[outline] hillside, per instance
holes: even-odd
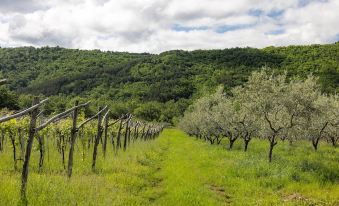
[[[11,48],[0,48],[0,78],[8,78],[11,82],[7,87],[20,95],[19,106],[30,104],[26,97],[31,94],[37,95],[52,96],[53,102],[48,111],[52,112],[63,107],[76,97],[90,99],[97,103],[109,101],[114,114],[118,115],[123,112],[133,112],[139,116],[149,120],[172,121],[173,117],[179,116],[191,102],[195,98],[214,89],[218,84],[224,84],[226,92],[234,86],[244,83],[251,72],[265,66],[281,72],[286,70],[292,76],[296,75],[304,77],[311,73],[318,76],[324,92],[339,92],[339,43],[325,45],[270,47],[262,49],[246,48],[236,48],[220,50],[198,50],[189,52],[180,50],[164,52],[158,55],[114,52],[104,52],[97,50],[89,51],[52,47],[35,48],[31,47]]]

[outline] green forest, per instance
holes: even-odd
[[[214,92],[217,86],[223,85],[224,91],[230,95],[232,87],[244,84],[251,73],[264,67],[277,73],[282,73],[286,71],[288,76],[304,78],[311,73],[319,78],[322,92],[335,93],[339,91],[339,42],[333,44],[321,45],[274,47],[267,47],[262,49],[248,48],[234,48],[219,50],[203,50],[187,51],[177,50],[169,51],[158,54],[117,52],[94,50],[67,49],[59,47],[48,47],[36,48],[32,47],[0,48],[0,79],[7,78],[10,84],[1,87],[0,98],[0,107],[15,110],[29,106],[33,95],[48,97],[52,100],[43,108],[46,114],[58,112],[73,104],[76,99],[90,100],[93,105],[85,111],[87,115],[93,114],[98,105],[108,104],[113,116],[117,117],[125,113],[132,113],[138,117],[150,121],[160,121],[175,124],[188,106],[200,97]]]

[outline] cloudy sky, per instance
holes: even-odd
[[[250,46],[260,48],[272,45],[278,46],[296,44],[333,43],[339,40],[339,0],[0,0],[0,47],[29,46],[57,46],[72,48],[157,53],[168,50],[177,49],[193,50]]]

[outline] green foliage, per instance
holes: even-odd
[[[7,108],[13,110],[15,110],[19,108],[18,102],[17,99],[18,98],[16,94],[3,87],[0,87],[0,108]]]
[[[118,105],[126,104],[130,106],[130,112],[148,102],[159,102],[165,104],[173,104],[168,102],[174,100],[175,106],[162,107],[160,117],[165,120],[171,122],[173,118],[181,114],[181,102],[191,102],[207,93],[212,92],[220,84],[224,86],[224,91],[230,94],[233,87],[244,84],[251,72],[266,66],[277,72],[287,71],[288,76],[296,75],[306,78],[310,72],[319,78],[321,85],[321,90],[330,93],[338,92],[339,78],[338,60],[339,52],[339,44],[322,45],[277,47],[269,47],[264,49],[244,48],[236,48],[220,50],[199,50],[190,52],[177,50],[165,52],[158,55],[114,52],[104,52],[97,50],[88,51],[84,50],[66,49],[58,47],[49,47],[35,48],[31,47],[9,48],[0,48],[0,77],[12,80],[8,87],[13,91],[25,94],[55,96],[60,105],[65,104],[74,98],[81,97],[91,101],[96,105],[113,100]],[[170,112],[162,109],[172,108],[173,117],[169,116]],[[117,106],[116,111],[122,110],[122,106]],[[51,111],[59,108],[50,107]]]
[[[150,102],[146,103],[137,108],[134,112],[136,116],[142,119],[144,119],[148,121],[157,120],[161,119],[160,118],[161,112],[161,104],[157,102]]]
[[[269,74],[266,68],[258,72],[253,72],[246,83],[242,86],[236,87],[232,90],[230,96],[224,95],[222,89],[219,88],[214,94],[206,96],[196,101],[192,106],[185,114],[180,124],[182,129],[191,135],[202,137],[207,140],[212,144],[220,142],[220,138],[229,137],[230,144],[229,148],[231,149],[234,142],[240,136],[244,140],[246,152],[248,143],[254,135],[260,138],[264,138],[268,140],[270,144],[269,151],[269,161],[272,161],[272,152],[279,139],[283,140],[287,140],[291,143],[299,139],[311,140],[314,149],[317,150],[319,142],[324,139],[332,142],[334,147],[338,138],[339,118],[338,114],[339,108],[339,100],[337,94],[327,95],[321,93],[317,79],[313,75],[308,76],[306,80],[302,80],[295,78],[288,80],[286,74]]]

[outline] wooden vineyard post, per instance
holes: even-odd
[[[70,140],[71,140],[70,144],[70,148],[68,162],[68,170],[67,174],[69,178],[72,176],[73,160],[73,156],[75,143],[77,132],[77,120],[79,108],[75,108],[73,112],[73,119],[72,124],[71,135]],[[77,107],[80,101],[76,100],[75,105],[75,107]]]
[[[44,154],[45,150],[44,145],[44,136],[38,135],[39,149],[40,154],[39,161],[39,173],[42,172],[42,169],[44,161]]]
[[[105,159],[106,156],[107,140],[108,136],[108,125],[109,119],[108,115],[109,113],[109,109],[104,116],[103,120],[104,122],[104,133],[103,148],[103,155]]]
[[[142,129],[141,140],[146,140],[144,139],[145,133],[145,131],[146,125],[145,123]]]
[[[139,123],[138,121],[135,125],[134,130],[133,141],[137,140],[138,136],[138,131]]]
[[[127,141],[128,139],[127,143],[128,141],[128,147],[130,145],[131,137],[131,126],[129,126],[128,128],[128,132],[127,130],[128,134],[127,138],[128,136]]]
[[[149,136],[149,134],[151,126],[149,124],[147,131],[146,129],[145,138],[144,136],[145,140],[144,138],[145,141],[148,140]]]
[[[31,118],[30,122],[28,138],[26,152],[23,166],[22,173],[21,195],[22,200],[27,204],[26,190],[27,186],[28,175],[29,163],[32,149],[34,137],[36,130],[36,121],[38,113],[38,107],[37,107],[31,111]],[[32,106],[37,105],[39,102],[38,96],[33,99],[33,103]]]
[[[131,115],[129,115],[126,122],[125,134],[124,139],[124,151],[126,151],[127,147],[127,143],[129,130],[129,126],[131,117]]]
[[[118,132],[117,136],[117,140],[116,153],[120,147],[121,149],[121,133],[123,121],[123,117],[120,121]]]
[[[12,133],[10,130],[9,135],[12,145],[13,149],[13,154],[14,168],[15,172],[17,169],[17,164],[16,151],[15,136],[13,133],[13,131]]]
[[[102,113],[99,111],[101,111],[101,107],[99,107],[98,122],[97,129],[97,133],[94,144],[93,158],[92,165],[92,169],[94,172],[96,164],[97,150],[98,146],[102,133]]]

